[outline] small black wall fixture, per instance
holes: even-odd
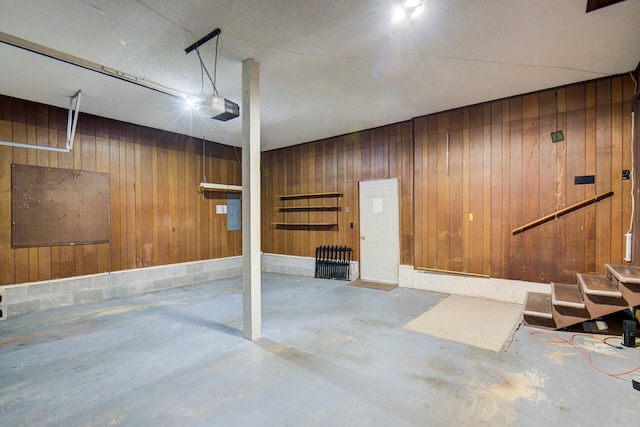
[[[574,179],[574,185],[594,184],[595,182],[595,176],[593,175],[587,175],[583,176],[575,176]]]
[[[551,133],[551,138],[553,143],[556,143],[564,140],[564,135],[562,130],[558,130]]]

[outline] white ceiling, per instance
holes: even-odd
[[[202,76],[196,52],[185,54],[184,48],[219,27],[222,31],[217,77],[219,94],[241,105],[241,62],[249,57],[261,64],[261,127],[262,151],[287,146],[397,122],[440,111],[633,70],[640,59],[640,0],[629,0],[586,14],[586,0],[428,0],[425,12],[413,22],[391,25],[392,6],[401,0],[31,0],[0,0],[0,31],[186,93],[200,93]],[[183,107],[177,98],[1,43],[0,44],[0,93],[67,108],[70,96],[82,88],[82,112],[176,132],[236,146],[241,146],[241,118],[225,122],[204,119]],[[199,48],[206,66],[213,71],[215,39]],[[205,91],[211,94],[211,85],[205,81]]]

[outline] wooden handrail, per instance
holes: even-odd
[[[472,276],[475,277],[490,278],[490,276],[488,275],[476,273],[471,273],[464,271],[455,271],[443,269],[434,268],[420,267],[415,267],[415,270],[422,271],[438,273],[454,275]]]
[[[545,223],[564,215],[612,196],[614,195],[614,191],[609,191],[609,192],[598,195],[572,205],[540,218],[534,221],[517,228],[512,231],[513,236]]]

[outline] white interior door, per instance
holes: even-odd
[[[380,180],[366,181],[360,181],[360,277],[364,280],[387,283],[398,283],[399,269],[399,216],[398,183],[397,178]]]

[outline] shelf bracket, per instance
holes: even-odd
[[[31,144],[0,140],[0,145],[21,148],[33,149],[47,151],[69,153],[73,148],[73,146],[76,130],[79,113],[81,94],[81,90],[78,90],[75,95],[70,97],[67,128],[67,136],[65,148],[54,147],[42,145]],[[74,106],[74,99],[75,101],[75,109]]]

